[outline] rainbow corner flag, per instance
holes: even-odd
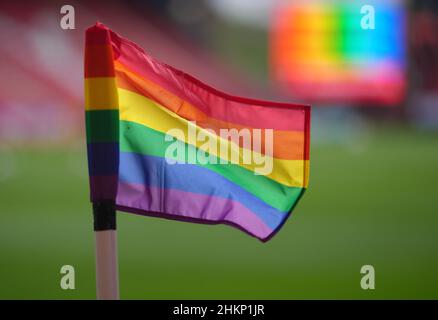
[[[263,241],[270,239],[287,219],[308,185],[309,166],[310,106],[262,101],[233,96],[220,92],[185,73],[154,59],[136,44],[123,38],[98,22],[86,31],[85,62],[85,90],[86,130],[91,202],[114,201],[117,210],[145,215],[200,223],[232,225]]]

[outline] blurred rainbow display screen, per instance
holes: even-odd
[[[274,11],[271,32],[271,65],[275,82],[294,97],[313,102],[392,105],[396,105],[403,101],[405,88],[405,9],[399,1],[382,1],[368,1],[371,6],[364,7],[363,1],[304,1],[297,1],[282,5]]]

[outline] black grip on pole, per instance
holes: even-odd
[[[99,200],[93,202],[94,229],[94,231],[116,230],[116,214],[115,201],[111,200]]]

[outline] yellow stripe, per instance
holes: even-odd
[[[85,110],[97,110],[114,109],[118,109],[118,94],[115,77],[96,77],[94,78],[86,78],[84,83],[85,87]]]
[[[143,96],[127,90],[119,88],[118,91],[120,107],[120,120],[130,121],[138,123],[158,131],[165,133],[172,129],[178,129],[185,133],[184,142],[189,143],[188,134],[188,121],[157,103]],[[308,175],[308,160],[291,160],[272,158],[273,162],[273,169],[271,173],[266,176],[278,182],[288,186],[299,187],[307,187]],[[229,155],[232,148],[239,151],[239,165],[253,171],[259,166],[253,163],[249,164],[243,164],[242,156],[244,151],[231,141],[222,138],[200,127],[196,126],[196,136],[202,130],[205,136],[209,136],[212,142],[218,146],[224,143]],[[199,148],[205,143],[197,140],[194,145]],[[213,155],[220,158],[219,146],[216,153],[212,152]],[[251,151],[254,154],[264,157],[267,156]]]

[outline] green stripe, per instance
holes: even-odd
[[[288,187],[264,176],[260,175],[256,175],[251,171],[244,168],[236,164],[201,164],[198,162],[195,164],[209,169],[223,176],[234,183],[240,186],[274,208],[284,212],[289,212],[293,203],[301,194],[302,188],[296,187]],[[186,157],[190,151],[196,151],[197,148],[179,140],[173,141],[164,141],[165,134],[134,122],[126,121],[120,121],[120,150],[124,152],[132,152],[141,154],[161,157],[165,157],[166,150],[172,143],[180,143],[184,149]],[[218,161],[216,157],[210,155],[210,159]],[[187,159],[175,159],[180,161],[184,161]]]
[[[86,134],[88,143],[99,142],[114,142],[118,141],[119,135],[119,110],[90,110],[86,112]]]

